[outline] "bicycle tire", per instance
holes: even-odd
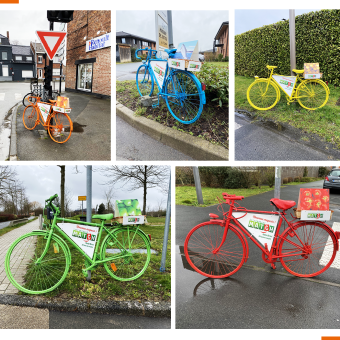
[[[70,137],[73,130],[73,124],[69,116],[65,113],[57,112],[54,111],[49,115],[47,123],[48,128],[47,128],[51,139],[55,142],[60,144],[64,143],[69,140]]]
[[[125,226],[114,231],[105,238],[101,250],[101,259],[104,260],[111,256],[108,261],[104,262],[104,267],[110,276],[120,281],[130,281],[139,278],[146,270],[149,264],[151,257],[150,242],[147,236],[142,231],[130,226]],[[119,254],[120,253],[127,255],[116,259],[112,259],[112,254]]]
[[[137,89],[141,97],[148,95],[151,96],[153,92],[154,86],[154,82],[153,78],[148,69],[147,65],[143,64],[138,69],[136,75],[136,79]]]
[[[186,238],[184,245],[184,250],[187,261],[194,270],[202,275],[211,278],[222,278],[231,276],[241,268],[244,262],[246,255],[246,246],[243,238],[240,232],[233,225],[229,224],[227,236],[225,241],[218,253],[213,254],[213,250],[217,248],[221,243],[223,235],[225,229],[224,222],[210,221],[199,224],[190,231]]]
[[[60,93],[57,91],[52,91],[52,100],[57,100],[58,96],[60,96]]]
[[[329,91],[327,85],[322,81],[318,79],[311,79],[309,80],[303,80],[299,85],[297,89],[297,99],[300,105],[304,108],[308,110],[314,110],[318,109],[322,107],[327,103],[329,96]]]
[[[48,249],[46,253],[39,264],[35,263],[41,256],[45,249],[48,232],[42,231],[36,231],[24,235],[18,238],[10,247],[6,255],[5,262],[5,268],[7,276],[10,281],[16,288],[25,293],[30,294],[43,294],[51,291],[57,288],[66,278],[70,264],[70,254],[64,241],[55,235],[52,235],[51,241]],[[17,259],[21,260],[20,264]]]
[[[337,245],[337,241],[333,233],[330,228],[322,223],[313,221],[301,221],[292,225],[293,229],[289,227],[283,232],[279,248],[279,256],[285,256],[280,258],[282,266],[290,273],[296,276],[303,277],[312,277],[320,274],[329,268],[335,258]],[[293,256],[287,256],[291,254]]]
[[[38,116],[37,111],[35,105],[31,104],[24,109],[23,116],[23,123],[26,129],[31,130],[32,130],[37,126],[38,122]]]
[[[280,91],[277,87],[276,84],[269,80],[269,85],[267,79],[258,79],[253,82],[248,88],[247,93],[247,99],[250,105],[254,108],[258,110],[268,110],[272,108],[276,105],[280,98]],[[268,83],[268,88],[266,87]]]
[[[37,100],[36,101],[37,94],[33,92],[29,92],[31,93],[26,94],[23,98],[22,102],[25,107],[26,107],[32,104],[35,104]],[[30,102],[28,99],[30,97],[32,97]]]
[[[172,73],[172,76],[168,76],[164,87],[165,91],[165,95],[164,95],[166,103],[171,114],[176,120],[184,124],[191,124],[198,120],[203,110],[203,101],[201,97],[203,90],[201,89],[201,85],[198,79],[194,75],[187,71],[177,70]]]

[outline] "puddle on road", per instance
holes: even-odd
[[[237,280],[233,278],[225,278],[219,279],[207,278],[203,276],[202,277],[203,279],[196,284],[193,291],[193,296],[196,296],[208,294],[221,288],[231,284],[234,282],[237,282]],[[187,260],[184,253],[184,246],[178,246],[179,248],[179,256],[181,256],[182,264],[184,269],[196,272],[190,265]]]
[[[75,132],[79,133],[84,132],[84,129],[82,128],[86,127],[86,125],[82,125],[76,122],[73,122],[73,131],[71,132]]]

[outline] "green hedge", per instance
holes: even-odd
[[[318,62],[320,65],[320,70],[323,74],[323,80],[328,81],[335,85],[340,85],[340,70],[339,66],[340,54],[340,10],[322,10],[320,11],[307,13],[296,17],[295,23],[296,27],[296,63],[297,69],[303,69],[304,63],[314,63]],[[275,74],[290,75],[290,52],[289,29],[289,21],[287,20],[255,29],[235,36],[235,71],[236,75],[267,77],[269,72],[265,65],[279,66],[275,70]]]

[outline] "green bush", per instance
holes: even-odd
[[[300,177],[295,177],[294,180],[294,182],[300,182]]]
[[[327,168],[325,167],[319,167],[318,177],[319,176],[321,178],[325,177],[329,172]]]
[[[283,184],[287,184],[288,182],[288,178],[283,178]]]
[[[223,58],[223,56],[224,55],[220,54],[218,56],[218,61],[221,62]]]
[[[304,177],[299,180],[302,182],[306,182],[307,183],[312,181],[312,178],[308,177]]]
[[[288,183],[289,183],[293,182],[293,178],[292,177],[288,177]]]
[[[222,59],[222,62],[229,62],[229,58],[227,55],[226,57]]]
[[[134,62],[138,61],[138,58],[137,60],[135,56],[136,48],[131,48],[131,60]]]
[[[303,177],[307,177],[308,175],[308,171],[307,167],[304,167],[303,176]]]
[[[224,104],[228,105],[229,87],[229,69],[224,67],[219,67],[207,64],[203,64],[201,71],[196,73],[196,75],[200,82],[206,83],[206,90],[205,92],[207,100],[218,101],[218,104],[221,108]]]
[[[228,167],[227,177],[225,178],[224,185],[225,188],[230,189],[247,188],[248,184],[244,175],[242,171],[236,168],[234,168]]]
[[[213,179],[213,174],[212,167],[199,167],[199,171],[201,179],[201,182],[204,182],[206,187],[212,187]]]

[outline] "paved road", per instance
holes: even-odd
[[[125,160],[133,161],[162,160],[193,160],[192,158],[174,149],[159,142],[140,131],[135,129],[118,116],[116,116],[116,161],[127,161]]]
[[[340,295],[340,274],[339,269],[331,267],[325,272],[311,280],[281,275],[283,268],[279,263],[275,272],[262,259],[260,250],[249,240],[249,258],[246,264],[236,273],[232,277],[220,280],[210,280],[193,271],[188,264],[183,253],[183,246],[186,235],[197,224],[207,220],[210,212],[217,213],[217,206],[203,208],[195,207],[176,206],[176,328],[183,328],[317,328],[340,328],[340,312],[339,301],[335,297]],[[273,211],[269,201],[273,196],[273,191],[246,198],[242,201],[242,205],[250,209]],[[281,199],[298,199],[299,188],[303,187],[314,188],[322,188],[322,181],[294,186],[287,186],[281,189]],[[334,210],[333,219],[328,223],[331,227],[334,222],[340,222],[340,192],[330,194],[330,208]]]
[[[262,126],[250,122],[235,112],[235,160],[318,160],[328,160],[333,159],[331,156],[299,143]]]
[[[130,63],[116,64],[116,80],[122,81],[125,80],[135,80],[136,78],[136,72],[139,66],[142,65],[142,62],[137,62],[133,63]]]

